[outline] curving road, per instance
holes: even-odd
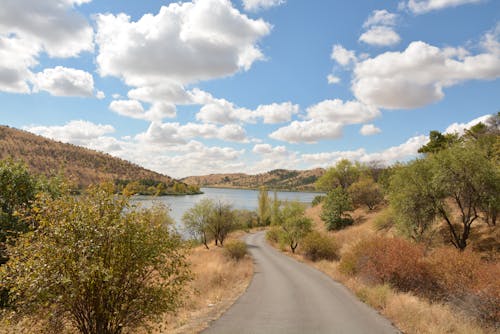
[[[282,254],[268,245],[265,239],[265,232],[260,232],[246,237],[250,252],[256,264],[254,277],[248,289],[239,299],[222,317],[215,321],[203,333],[208,334],[215,333],[219,334],[228,333],[234,334],[253,333],[265,334],[294,333],[339,333],[353,334],[360,333],[400,333],[397,329],[392,326],[388,320],[379,315],[376,311],[359,301],[343,286],[319,271]]]

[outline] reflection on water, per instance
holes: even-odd
[[[205,194],[185,196],[165,196],[161,197],[139,196],[134,196],[133,201],[139,203],[144,207],[150,207],[154,202],[161,203],[168,205],[171,210],[170,214],[175,221],[178,227],[182,229],[181,219],[184,212],[194,206],[196,203],[205,198],[209,198],[215,200],[219,200],[233,205],[233,208],[242,209],[255,210],[258,205],[258,190],[229,189],[207,188],[201,188]],[[278,199],[282,201],[287,201],[296,200],[305,203],[310,204],[313,199],[317,194],[313,193],[295,192],[277,192]],[[269,193],[271,200],[273,197],[273,192]]]

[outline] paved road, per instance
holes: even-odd
[[[215,321],[202,333],[209,334],[213,333],[222,334],[226,333],[237,334],[249,333],[276,334],[311,333],[315,334],[326,333],[344,333],[348,334],[367,333],[400,333],[389,322],[375,311],[355,298],[345,287],[331,279],[326,275],[304,264],[298,262],[278,252],[267,244],[264,231],[247,236],[246,240],[251,254],[256,264],[254,277],[248,289],[230,309],[219,319]]]

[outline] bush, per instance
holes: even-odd
[[[392,209],[390,207],[385,209],[378,215],[377,216],[374,221],[374,227],[376,231],[386,231],[391,229],[395,224],[395,215]]]
[[[375,237],[370,239],[364,240],[355,245],[342,259],[339,269],[344,273],[352,275],[357,274],[364,280],[370,283],[377,284],[383,284],[387,283],[401,291],[408,291],[423,292],[429,290],[429,277],[425,265],[423,261],[424,251],[423,247],[400,238]]]
[[[338,247],[333,238],[315,231],[308,234],[303,240],[301,247],[306,258],[307,258],[313,261],[324,260],[333,260],[338,259]]]
[[[280,234],[281,228],[278,226],[272,226],[266,233],[266,239],[271,242],[276,243],[278,243],[280,240]]]
[[[228,241],[224,247],[224,252],[226,256],[234,260],[238,261],[244,258],[244,257],[247,253],[247,247],[246,243],[240,240],[231,240],[233,241]]]
[[[326,197],[325,195],[318,195],[314,197],[311,203],[313,207],[318,205],[323,202]]]

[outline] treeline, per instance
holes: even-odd
[[[188,185],[184,183],[173,180],[168,183],[151,179],[142,179],[137,181],[123,180],[115,180],[115,191],[126,196],[137,195],[157,196],[178,195],[193,195],[202,193],[199,187],[195,185]]]

